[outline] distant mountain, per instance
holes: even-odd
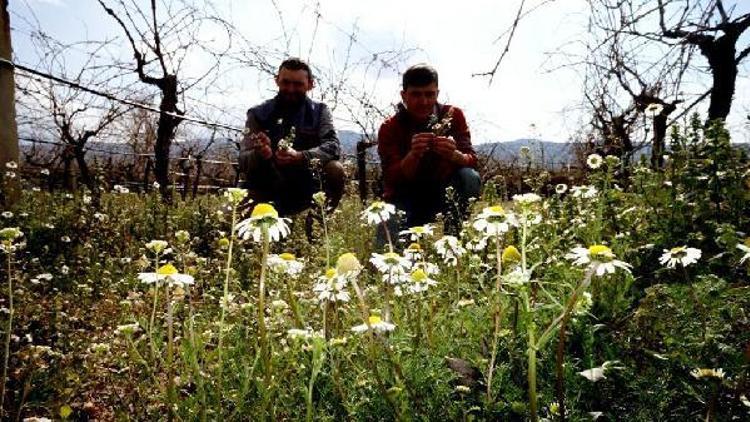
[[[501,142],[475,143],[474,147],[478,154],[491,157],[496,160],[507,162],[517,161],[521,159],[521,149],[527,147],[532,157],[533,162],[550,167],[561,167],[575,162],[575,144],[568,142],[557,142],[534,139],[517,139],[512,141]],[[124,143],[100,142],[92,141],[88,143],[92,156],[115,154],[132,154],[132,147]],[[362,133],[349,130],[339,130],[338,134],[342,150],[342,155],[352,161],[356,155],[356,144],[365,137]],[[237,145],[233,139],[218,139],[208,149],[206,158],[230,157],[237,153]],[[201,139],[187,141],[183,140],[176,140],[172,146],[172,156],[179,155],[181,150],[192,147],[195,152],[201,151],[209,141]],[[380,159],[377,154],[377,147],[373,146],[367,150],[367,157],[369,162],[376,162]],[[650,158],[650,147],[646,146],[636,153],[636,159],[643,155]],[[735,146],[750,154],[750,143],[734,143]],[[22,148],[32,144],[24,142]]]
[[[536,139],[518,139],[513,141],[503,142],[497,142],[485,143],[474,145],[475,150],[481,155],[489,156],[498,161],[508,161],[519,160],[521,156],[521,149],[525,147],[529,149],[529,153],[535,163],[540,163],[551,166],[561,166],[573,162],[574,154],[573,144],[540,140]]]

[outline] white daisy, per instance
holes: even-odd
[[[489,236],[499,235],[508,232],[512,226],[517,226],[518,224],[513,213],[506,213],[502,207],[498,205],[494,206],[486,207],[476,218],[472,226],[477,230],[484,233]]]
[[[590,154],[587,158],[587,163],[588,167],[595,170],[596,169],[600,168],[603,163],[603,159],[600,154],[593,153],[595,154]]]
[[[292,253],[283,253],[281,254],[272,254],[268,256],[267,262],[270,269],[275,272],[281,274],[285,274],[296,278],[302,271],[304,267],[304,263],[296,258]]]
[[[18,168],[18,166],[16,162],[14,161],[9,161],[5,163],[6,168],[13,170]]]
[[[259,242],[262,238],[264,231],[267,231],[270,241],[278,241],[289,234],[290,230],[287,224],[290,220],[287,218],[281,218],[276,210],[272,205],[265,203],[260,203],[254,207],[250,218],[244,220],[237,224],[237,231],[239,236],[246,240],[252,237],[255,242]]]
[[[702,254],[701,250],[696,248],[690,248],[686,246],[681,246],[667,250],[665,249],[663,254],[659,260],[662,265],[665,265],[669,268],[674,268],[678,263],[685,267],[698,261]]]
[[[430,236],[433,234],[433,228],[431,224],[426,224],[422,226],[418,226],[410,227],[409,229],[401,231],[399,234],[401,235],[408,236],[409,240],[413,241],[417,241],[423,237]]]
[[[228,199],[230,203],[236,205],[242,202],[243,199],[248,195],[248,191],[246,189],[236,188],[228,188],[224,193],[224,197]]]
[[[661,104],[655,103],[651,103],[646,107],[644,111],[646,115],[653,118],[661,114],[664,108],[665,107]]]
[[[619,361],[606,361],[599,367],[592,368],[579,372],[578,374],[586,378],[590,381],[594,383],[602,379],[606,379],[605,372],[606,371],[611,368],[614,369],[622,369],[622,368],[612,366]]]
[[[443,260],[445,264],[452,266],[456,265],[459,258],[466,253],[466,249],[461,246],[458,239],[454,236],[446,235],[434,243],[437,252]]]
[[[515,287],[522,286],[528,284],[531,278],[531,271],[524,271],[521,267],[516,267],[514,270],[502,276],[502,279],[505,284]]]
[[[587,199],[595,198],[597,196],[598,192],[597,188],[593,186],[589,185],[585,185],[581,186],[574,186],[571,188],[571,192],[574,198]]]
[[[404,256],[412,263],[420,261],[423,255],[423,251],[421,247],[418,243],[411,243],[404,251]]]
[[[532,193],[527,193],[525,194],[521,194],[513,195],[512,200],[517,204],[521,206],[527,206],[541,201],[541,197],[539,195]]]
[[[375,201],[362,212],[362,218],[366,220],[368,224],[377,225],[388,220],[392,215],[396,213],[396,209],[394,205],[386,203],[382,201]]]
[[[347,302],[350,300],[350,296],[346,289],[347,285],[347,280],[345,277],[338,275],[336,270],[331,268],[318,278],[318,282],[313,287],[313,291],[317,296],[318,302]]]
[[[140,327],[138,323],[137,322],[135,323],[120,325],[119,324],[115,330],[115,334],[121,335],[122,334],[127,335],[131,335],[135,333],[140,331]]]
[[[16,227],[9,227],[7,228],[0,229],[0,240],[7,242],[11,242],[18,238],[23,237],[23,232]]]
[[[568,186],[566,184],[562,183],[558,184],[557,184],[555,188],[555,192],[558,194],[562,194],[566,192],[568,190]]]
[[[488,242],[489,236],[481,236],[477,238],[471,238],[467,239],[466,244],[466,248],[474,252],[480,252],[486,249]]]
[[[421,268],[418,268],[411,272],[409,278],[409,282],[403,289],[401,286],[397,286],[394,290],[397,296],[401,296],[404,292],[404,288],[410,293],[420,293],[428,290],[429,287],[437,285],[437,281],[431,278],[425,270]]]
[[[408,271],[412,264],[409,260],[394,252],[388,252],[384,254],[373,253],[371,257],[370,261],[382,275],[383,281],[389,284],[400,284],[404,282],[408,279]]]
[[[575,265],[588,266],[594,266],[596,276],[602,276],[606,274],[611,274],[615,272],[617,267],[630,273],[631,265],[615,259],[615,255],[608,246],[601,245],[593,245],[587,248],[579,247],[573,248],[571,252],[566,255],[566,259],[572,259]]]
[[[696,368],[691,371],[690,375],[697,379],[704,378],[710,378],[725,379],[725,373],[722,368],[717,368],[713,369],[707,368]]]
[[[161,281],[165,281],[170,285],[181,287],[184,286],[194,284],[194,278],[189,275],[179,273],[177,269],[171,264],[166,264],[158,269],[155,273],[138,273],[138,279],[147,284],[157,283]]]
[[[158,254],[162,252],[167,248],[168,244],[166,241],[162,240],[151,240],[150,242],[146,243],[145,247],[153,252]]]
[[[746,239],[744,244],[739,243],[735,246],[740,250],[745,253],[744,254],[742,258],[740,259],[739,264],[743,264],[746,260],[750,259],[750,238],[749,238],[747,239]]]
[[[368,331],[371,327],[373,331],[380,333],[385,332],[393,331],[396,325],[383,321],[379,316],[373,315],[368,318],[368,322],[363,324],[358,325],[351,328],[352,331],[356,333],[362,333]]]
[[[308,327],[309,328],[301,329],[294,328],[287,330],[287,336],[291,339],[302,339],[321,338],[323,337],[322,333],[314,331],[313,329]]]

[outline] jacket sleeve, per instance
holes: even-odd
[[[321,104],[319,132],[320,145],[302,152],[308,162],[312,159],[319,159],[323,165],[332,160],[339,160],[341,153],[340,142],[334,127],[332,115],[329,109],[325,104]]]
[[[240,149],[238,161],[240,175],[240,187],[245,187],[244,184],[253,159],[253,149],[251,146],[250,136],[260,130],[260,126],[251,108],[247,112],[247,117],[244,131],[242,141],[240,144]]]
[[[477,164],[477,155],[471,143],[471,135],[463,112],[458,108],[454,107],[452,117],[452,134],[456,142],[457,149],[462,153],[469,156],[466,165],[468,167],[476,168]]]
[[[400,141],[399,132],[394,121],[388,121],[380,127],[378,134],[378,153],[380,157],[384,180],[386,186],[395,186],[405,181],[409,181],[413,179],[417,169],[417,163],[412,163],[405,161],[401,154]]]

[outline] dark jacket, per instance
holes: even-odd
[[[321,160],[321,166],[332,160],[338,160],[340,156],[340,143],[333,125],[332,116],[328,107],[324,104],[307,98],[299,108],[291,110],[282,108],[276,97],[251,108],[247,112],[246,126],[247,130],[246,137],[260,131],[266,132],[273,143],[271,148],[275,151],[280,140],[290,133],[291,127],[295,128],[296,136],[293,144],[293,148],[303,153],[307,160],[316,159]],[[240,165],[246,159],[252,150],[241,150],[240,155]]]

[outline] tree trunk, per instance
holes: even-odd
[[[725,35],[717,39],[705,53],[712,71],[713,83],[710,96],[710,102],[708,116],[709,121],[717,119],[726,119],[730,111],[733,99],[735,89],[737,74],[737,66],[735,60],[736,48],[735,46],[736,40],[731,37]]]
[[[89,189],[93,194],[96,190],[95,183],[90,171],[87,163],[85,160],[85,149],[78,147],[74,147],[74,153],[75,159],[79,169],[80,176],[83,182]]]
[[[157,130],[157,138],[154,146],[155,160],[154,174],[157,182],[159,183],[162,197],[169,202],[171,193],[169,187],[170,182],[169,175],[169,156],[171,145],[176,129],[180,122],[180,119],[169,113],[178,113],[177,104],[178,100],[177,91],[177,79],[175,75],[167,75],[162,81],[159,86],[162,92],[162,99],[160,105],[160,115]]]
[[[15,89],[13,68],[8,65],[0,64],[0,179],[5,174],[5,163],[10,161],[19,162],[19,150],[17,132],[15,106]],[[12,55],[10,25],[10,19],[7,10],[8,0],[0,0],[0,58],[11,60]],[[7,204],[14,202],[18,197],[17,189],[12,189],[7,196],[0,199]]]

